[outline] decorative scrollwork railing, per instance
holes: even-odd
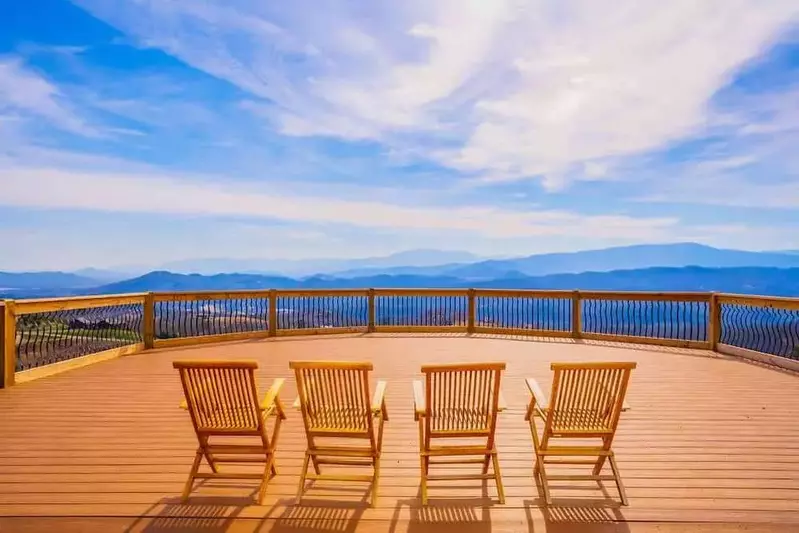
[[[377,289],[374,298],[375,331],[405,331],[409,329],[421,330],[466,331],[468,327],[469,304],[467,290],[397,290]]]
[[[215,293],[180,293],[158,294],[154,302],[154,335],[156,339],[177,339],[254,332],[268,332],[269,294],[266,290],[258,293],[240,291]]]
[[[313,330],[329,331],[367,329],[369,320],[369,299],[367,291],[363,290],[357,291],[341,290],[339,291],[312,292],[306,291],[282,291],[278,293],[275,311],[278,331],[285,330],[301,333]]]
[[[799,300],[779,298],[727,295],[719,295],[718,300],[721,330],[719,340],[721,344],[792,359],[799,360]]]
[[[708,342],[708,328],[710,317],[710,295],[703,293],[628,293],[580,292],[582,321],[581,334],[582,338],[606,338],[610,340],[619,340],[635,338],[644,341],[656,341],[661,344],[680,345],[699,347]]]
[[[16,320],[16,371],[28,370],[116,348],[143,343],[142,328],[144,312],[144,296],[134,296],[106,297],[52,301],[36,301],[20,302],[15,306]]]
[[[568,291],[544,291],[476,290],[475,295],[475,332],[553,335],[570,336],[573,328],[573,293]]]

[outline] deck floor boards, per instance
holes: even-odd
[[[799,531],[799,417],[796,413],[799,376],[790,372],[707,352],[655,347],[636,347],[564,340],[540,342],[483,336],[431,335],[348,335],[332,337],[274,339],[153,351],[121,357],[0,391],[0,531],[30,531],[55,528],[64,531],[219,531],[452,532],[551,531],[682,531],[689,522],[693,531],[737,531],[736,524],[749,524],[747,531]],[[293,505],[305,442],[300,414],[289,408],[277,455],[279,474],[271,483],[263,506],[253,504],[254,481],[214,481],[205,483],[184,506],[178,500],[197,444],[187,413],[177,407],[183,395],[171,361],[186,358],[242,358],[259,360],[259,387],[264,392],[274,377],[289,377],[281,398],[290,407],[296,390],[287,362],[294,359],[368,360],[375,364],[374,379],[387,379],[388,422],[386,428],[378,508],[367,508],[367,483],[318,483],[299,506]],[[523,415],[528,400],[523,378],[534,376],[548,393],[551,382],[550,361],[637,360],[627,397],[632,410],[623,414],[614,447],[630,501],[629,507],[620,507],[613,483],[553,482],[554,506],[547,510],[532,476],[532,443]],[[417,429],[413,420],[411,383],[424,362],[507,361],[502,387],[509,409],[499,416],[498,444],[507,502],[499,506],[493,483],[465,482],[431,485],[431,506],[420,508]]]

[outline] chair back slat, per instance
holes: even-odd
[[[579,433],[585,436],[612,434],[616,429],[623,404],[630,375],[636,363],[604,363],[574,364],[552,363],[554,372],[552,396],[546,422],[545,433],[549,435],[567,433]]]
[[[348,431],[368,433],[372,431],[372,420],[369,393],[369,372],[373,369],[371,364],[361,363],[321,362],[291,362],[290,366],[295,372],[302,413],[309,431]]]
[[[502,371],[505,367],[504,363],[486,363],[484,364],[433,366],[422,367],[422,371],[425,375],[427,396],[426,407],[426,421],[430,433],[492,433],[494,427],[498,410],[499,390]]]
[[[259,431],[262,426],[262,419],[260,415],[254,372],[258,364],[254,362],[180,361],[174,363],[179,372],[188,408],[198,431],[206,433],[237,431]]]

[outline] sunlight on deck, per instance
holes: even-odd
[[[752,523],[768,530],[799,530],[799,419],[796,415],[799,381],[797,374],[709,352],[659,347],[635,347],[552,339],[528,340],[484,336],[375,334],[331,337],[285,338],[147,352],[115,359],[0,391],[0,530],[52,530],[165,531],[190,530],[297,531],[459,531],[637,531],[656,523],[707,522],[702,531],[727,531],[723,524]],[[259,386],[263,392],[274,377],[289,377],[281,397],[289,407],[296,391],[288,363],[292,359],[370,360],[375,364],[374,379],[388,379],[387,401],[390,419],[386,427],[380,499],[377,509],[368,508],[368,488],[363,484],[321,483],[309,490],[300,507],[293,503],[305,444],[300,413],[291,410],[279,441],[277,459],[279,474],[270,484],[263,507],[252,503],[257,481],[209,481],[195,491],[187,505],[178,501],[197,443],[188,415],[177,407],[183,396],[172,360],[184,358],[253,358],[259,360]],[[554,506],[546,510],[532,471],[532,442],[523,416],[528,399],[523,378],[534,376],[548,393],[551,361],[636,361],[627,398],[631,409],[623,414],[614,447],[630,501],[628,508],[619,506],[614,486],[585,482],[553,483]],[[431,487],[429,508],[420,507],[417,430],[413,418],[411,382],[424,362],[507,361],[502,388],[509,409],[500,415],[497,444],[508,503],[499,506],[493,483]],[[59,517],[40,521],[10,517]],[[84,517],[104,517],[97,521],[86,521]]]

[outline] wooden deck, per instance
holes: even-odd
[[[799,375],[708,352],[656,347],[626,347],[549,339],[539,341],[453,335],[354,335],[350,336],[275,339],[155,351],[128,356],[27,383],[0,392],[0,531],[120,531],[431,532],[592,531],[739,531],[739,524],[750,524],[748,531],[799,531]],[[178,499],[197,445],[188,414],[177,407],[183,395],[171,361],[181,358],[254,358],[260,361],[259,386],[264,391],[274,377],[290,377],[282,395],[289,406],[296,390],[287,365],[291,359],[366,359],[375,363],[374,377],[389,380],[387,395],[390,419],[386,428],[379,506],[368,508],[366,484],[319,484],[308,492],[302,506],[293,505],[305,442],[300,414],[292,410],[279,440],[278,475],[271,483],[264,506],[252,504],[256,483],[232,481],[207,482],[183,506]],[[631,410],[623,414],[615,448],[631,505],[619,507],[615,487],[586,482],[558,482],[553,489],[554,506],[547,511],[532,476],[532,445],[523,416],[528,399],[522,378],[535,376],[548,393],[551,380],[550,361],[637,360],[628,395]],[[420,507],[417,431],[412,415],[411,384],[423,362],[503,360],[508,364],[502,390],[510,408],[500,416],[498,439],[507,503],[498,505],[493,484],[431,488],[431,506]]]

